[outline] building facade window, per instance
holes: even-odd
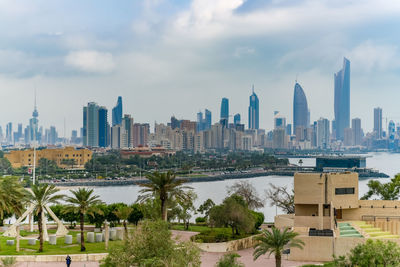
[[[335,194],[338,195],[354,194],[355,192],[355,188],[353,187],[351,188],[335,188]]]

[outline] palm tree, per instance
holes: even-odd
[[[119,219],[123,221],[123,225],[125,230],[126,236],[128,233],[127,224],[127,220],[132,212],[134,210],[130,207],[126,206],[121,206],[118,210],[114,211],[114,213]]]
[[[93,189],[80,188],[76,190],[70,190],[74,197],[67,197],[66,200],[70,205],[66,206],[63,211],[65,213],[71,212],[75,213],[79,213],[80,217],[81,242],[81,252],[86,250],[84,242],[84,216],[87,214],[94,216],[94,213],[103,214],[103,212],[95,206],[104,203],[100,200],[98,195],[93,195]]]
[[[173,196],[183,195],[184,193],[183,189],[192,189],[191,187],[181,186],[186,181],[182,179],[177,180],[175,174],[170,171],[165,173],[155,172],[146,176],[150,183],[143,183],[138,185],[145,188],[139,191],[140,195],[141,194],[138,198],[139,201],[145,201],[154,197],[158,198],[160,201],[161,214],[162,220],[167,221],[167,207],[168,201],[175,197]]]
[[[5,212],[8,213],[14,213],[19,216],[21,215],[24,209],[24,200],[27,194],[27,192],[18,180],[18,178],[9,176],[1,179],[0,186],[0,219],[2,220]]]
[[[280,229],[273,227],[271,231],[267,230],[264,230],[261,235],[255,237],[255,241],[256,240],[260,242],[255,245],[255,249],[253,255],[254,260],[258,259],[260,256],[265,254],[269,252],[270,256],[273,252],[275,255],[276,267],[281,267],[281,258],[282,252],[285,247],[289,248],[291,247],[295,247],[303,249],[304,243],[302,240],[296,238],[299,234],[286,228],[281,231]]]
[[[46,206],[50,204],[58,204],[58,201],[65,197],[62,195],[54,195],[59,191],[54,185],[42,184],[36,185],[32,185],[30,194],[28,197],[28,202],[34,205],[34,211],[38,218],[38,225],[40,245],[39,252],[43,252],[43,239],[42,216]]]

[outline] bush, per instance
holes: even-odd
[[[196,224],[202,223],[206,223],[206,218],[204,217],[197,217],[195,220]]]
[[[238,258],[241,256],[236,253],[229,253],[224,255],[219,259],[219,260],[216,265],[216,267],[242,267],[246,266],[244,264],[237,261],[237,257]]]
[[[229,235],[222,233],[217,233],[219,234],[215,235],[215,242],[227,242],[229,239]]]
[[[259,229],[259,227],[263,224],[265,217],[263,213],[254,211],[251,211],[251,213],[255,221],[255,230]]]

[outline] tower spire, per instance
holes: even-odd
[[[254,83],[252,86],[252,93],[254,93]]]

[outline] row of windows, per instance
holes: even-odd
[[[82,157],[82,154],[73,154],[72,157]],[[62,154],[59,154],[56,156],[61,157],[62,157]],[[69,157],[69,154],[65,154],[65,157]],[[28,154],[28,157],[31,157],[31,154]],[[90,157],[90,154],[88,154],[88,157]]]
[[[353,187],[351,188],[335,188],[335,194],[338,195],[353,194],[355,193],[355,188]]]

